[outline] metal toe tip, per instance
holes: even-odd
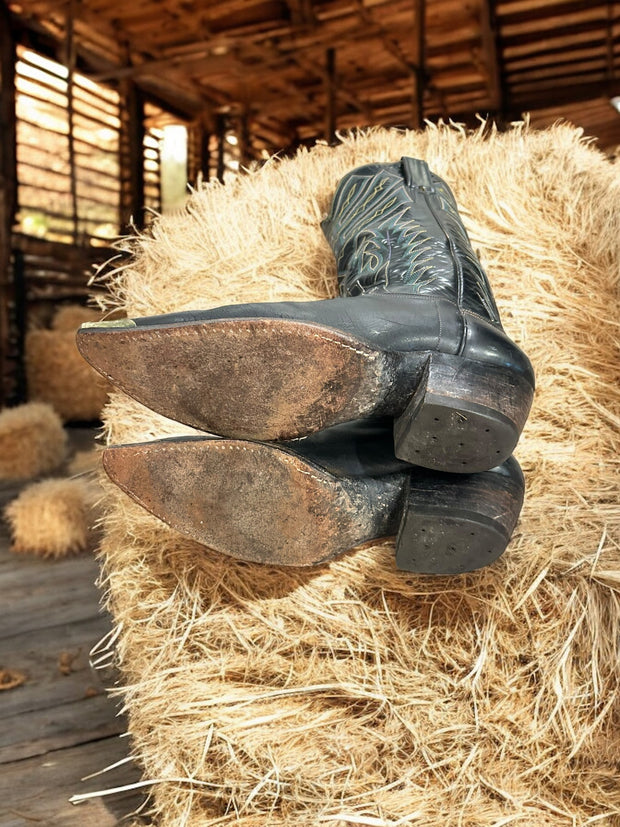
[[[136,323],[131,319],[116,319],[118,320],[113,320],[93,322],[85,322],[80,325],[80,330],[89,329],[127,328],[132,328],[137,327]]]

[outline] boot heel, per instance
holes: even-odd
[[[396,541],[396,561],[398,569],[425,574],[454,575],[478,569],[495,561],[505,550],[518,519],[523,501],[524,481],[520,467],[513,457],[499,468],[477,474],[459,476],[437,473],[412,473],[407,488],[401,521]]]
[[[429,357],[420,382],[406,409],[394,422],[394,443],[396,456],[410,463],[435,470],[462,473],[474,473],[498,466],[512,454],[528,415],[534,391],[527,379],[508,369],[469,360],[464,357],[433,352]]]

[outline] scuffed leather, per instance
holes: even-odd
[[[463,315],[465,322],[465,333],[459,354],[473,361],[502,366],[515,373],[520,373],[533,388],[535,384],[534,372],[530,361],[523,351],[500,329],[490,322],[475,316],[465,311]]]

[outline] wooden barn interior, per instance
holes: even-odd
[[[0,412],[34,399],[27,369],[27,334],[48,329],[60,308],[90,305],[99,287],[92,274],[117,266],[122,253],[112,248],[116,238],[146,227],[154,215],[179,209],[189,186],[216,178],[224,183],[274,155],[287,156],[317,142],[336,143],[339,133],[375,126],[423,129],[426,122],[447,121],[502,130],[524,118],[541,129],[563,119],[575,125],[613,160],[620,148],[620,3],[593,0],[176,0],[0,0]],[[72,808],[67,802],[82,776],[126,755],[117,738],[124,728],[115,705],[93,681],[85,653],[110,626],[99,610],[93,558],[58,561],[52,575],[46,560],[15,561],[9,551],[9,529],[1,527],[0,598],[10,618],[0,634],[0,689],[10,689],[21,674],[31,682],[24,697],[3,693],[8,702],[0,717],[14,722],[0,738],[0,757],[13,791],[1,824],[111,825],[138,800],[133,791],[106,803],[86,802],[91,809]],[[78,409],[60,412],[77,448],[91,446],[98,412]],[[20,490],[18,483],[1,481],[0,505],[5,506]],[[32,784],[44,790],[35,803],[31,800]]]

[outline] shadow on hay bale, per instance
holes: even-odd
[[[59,309],[52,321],[52,329],[39,329],[28,331],[25,344],[27,385],[29,399],[46,402],[53,406],[64,421],[91,421],[100,419],[102,409],[108,399],[109,385],[80,356],[75,343],[75,333],[81,323],[101,318],[101,314],[90,309],[77,306],[67,306]]]
[[[336,148],[317,146],[223,187],[212,183],[192,195],[184,214],[156,220],[150,235],[128,242],[135,259],[109,282],[110,301],[135,316],[255,300],[324,298],[335,293],[334,260],[318,226],[338,180],[355,165],[419,156],[452,185],[470,234],[488,271],[506,328],[533,360],[539,382],[534,407],[517,453],[527,475],[528,491],[520,524],[504,557],[492,567],[457,578],[424,578],[395,570],[391,541],[359,550],[312,572],[255,566],[226,559],[175,534],[110,487],[103,550],[106,596],[118,627],[117,651],[135,751],[152,786],[153,811],[158,825],[410,825],[465,827],[619,824],[620,814],[617,762],[620,753],[617,634],[620,622],[617,461],[619,412],[616,309],[620,253],[620,182],[614,167],[573,129],[562,125],[538,133],[520,124],[507,133],[442,126],[419,133],[380,130],[349,136]],[[116,393],[104,413],[109,442],[133,442],[189,432]]]

